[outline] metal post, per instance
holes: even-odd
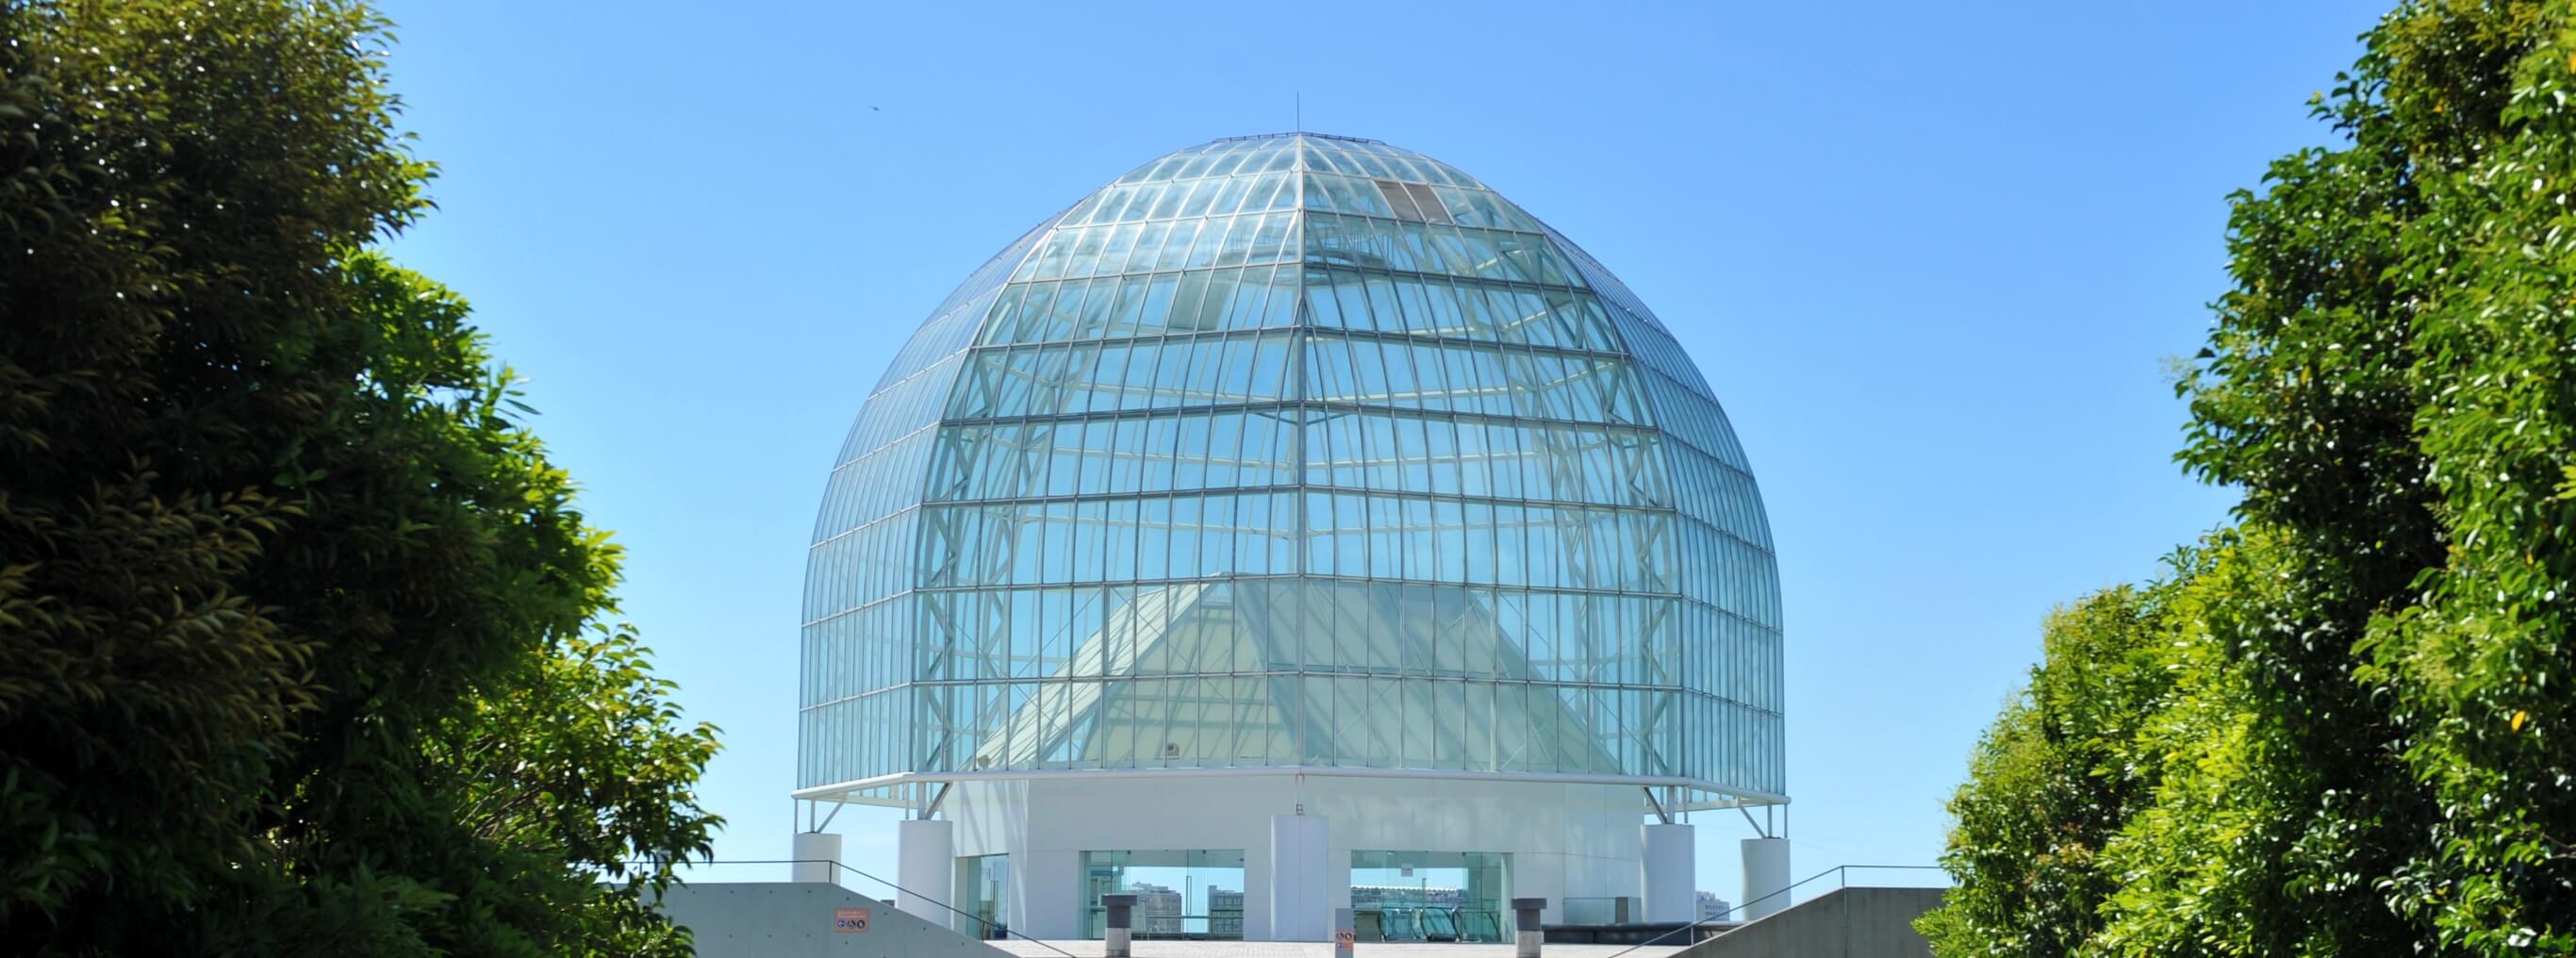
[[[1546,898],[1512,898],[1512,904],[1516,917],[1516,958],[1540,958],[1543,933],[1541,922],[1541,914],[1546,904]]]
[[[1334,958],[1351,958],[1355,951],[1356,929],[1354,908],[1336,908],[1333,913],[1334,937]]]
[[[1106,912],[1105,953],[1106,958],[1130,958],[1132,935],[1132,911],[1138,897],[1133,894],[1106,894],[1100,898]]]

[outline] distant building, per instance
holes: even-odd
[[[1391,904],[1412,907],[1458,907],[1466,902],[1465,892],[1456,888],[1407,885],[1385,886],[1354,885],[1351,890],[1353,908],[1366,909]]]
[[[1241,938],[1243,929],[1244,891],[1210,886],[1207,893],[1209,933],[1212,938]]]
[[[1181,933],[1184,910],[1182,893],[1161,885],[1139,882],[1129,886],[1127,890],[1138,898],[1133,911],[1133,927],[1136,934],[1143,936],[1176,936]]]
[[[1728,918],[1731,910],[1731,903],[1709,891],[1697,891],[1696,896],[1701,920],[1716,920]]]

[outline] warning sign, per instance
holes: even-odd
[[[835,910],[834,931],[841,933],[863,933],[869,930],[870,910],[866,908],[839,908]]]
[[[1335,932],[1335,946],[1338,951],[1349,951],[1354,950],[1356,938],[1354,929],[1340,929]]]

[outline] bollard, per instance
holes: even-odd
[[[1334,958],[1352,958],[1355,950],[1356,932],[1354,909],[1348,908],[1336,908],[1334,912],[1333,924],[1334,928]]]
[[[1545,898],[1513,898],[1512,903],[1516,918],[1516,958],[1540,958],[1543,939],[1541,914],[1546,904]]]
[[[1132,912],[1138,896],[1131,894],[1105,894],[1100,899],[1106,913],[1105,944],[1105,958],[1131,958],[1132,922]]]

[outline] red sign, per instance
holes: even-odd
[[[863,933],[869,930],[870,910],[866,908],[839,908],[835,910],[834,931],[841,933]]]

